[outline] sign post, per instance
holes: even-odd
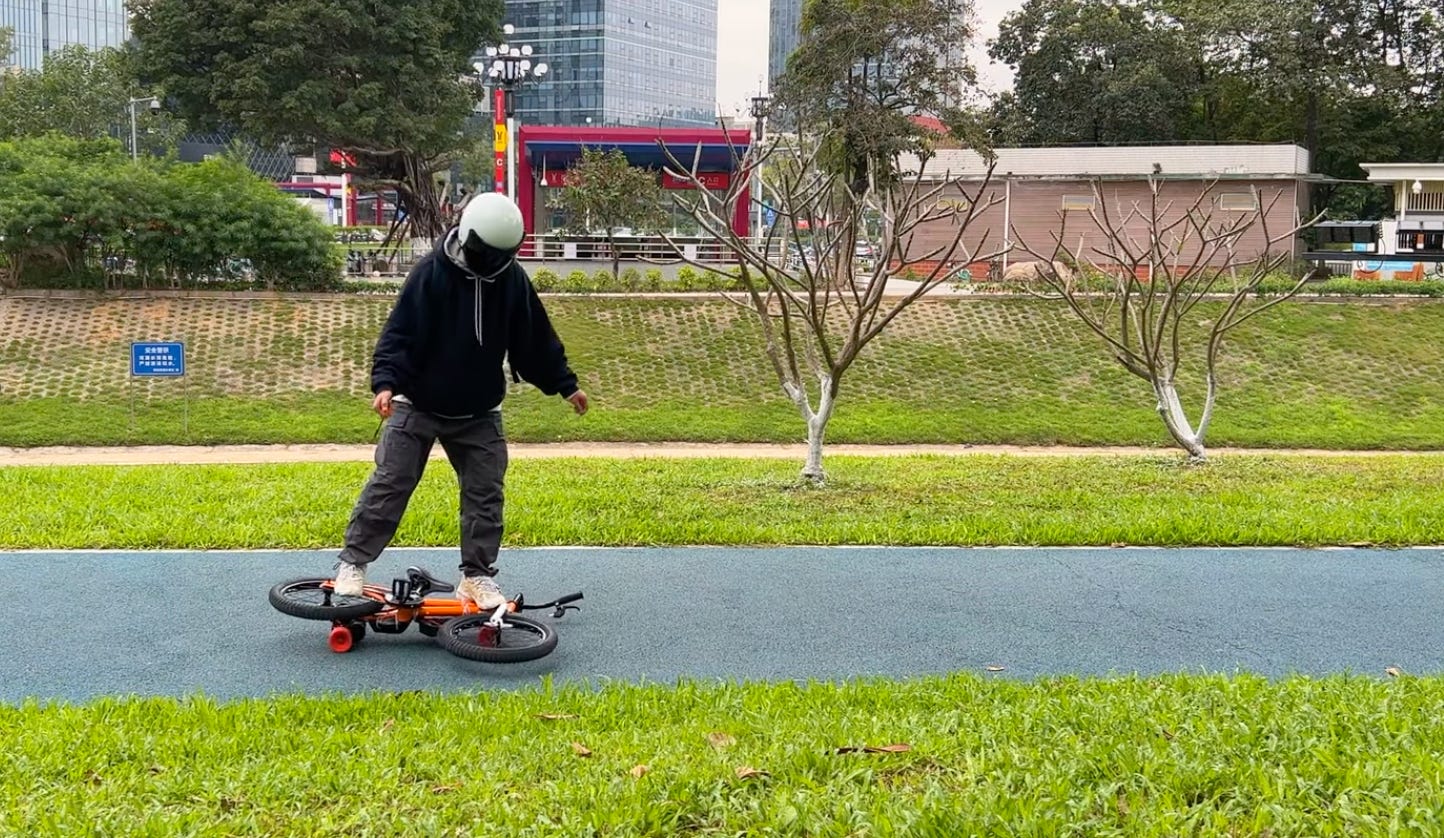
[[[131,380],[138,378],[181,378],[183,385],[183,433],[188,437],[188,384],[186,380],[185,347],[183,342],[131,342]],[[131,396],[131,417],[132,431],[134,426],[134,391],[132,385]]]
[[[494,125],[495,178],[496,192],[507,192],[507,169],[506,164],[509,141],[506,111],[506,91],[499,84],[494,91],[493,111]]]

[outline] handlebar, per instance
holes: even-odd
[[[578,606],[568,604],[583,600],[583,592],[577,592],[549,602],[535,605],[526,604],[520,597],[517,602],[518,610],[526,611],[551,609],[554,617],[561,618],[568,610],[580,610]]]

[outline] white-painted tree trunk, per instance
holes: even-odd
[[[822,463],[823,451],[826,429],[835,405],[831,377],[821,376],[821,393],[817,410],[813,409],[805,389],[796,383],[785,384],[783,388],[799,410],[807,425],[808,431],[808,451],[806,461],[801,473],[802,478],[816,485],[824,484],[826,475]]]
[[[1154,383],[1155,392],[1158,398],[1158,410],[1170,434],[1190,455],[1191,460],[1201,462],[1206,460],[1206,450],[1202,433],[1195,430],[1189,421],[1182,405],[1175,385],[1171,380],[1161,379]],[[1210,403],[1213,396],[1210,392]]]

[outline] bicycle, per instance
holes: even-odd
[[[401,634],[414,623],[423,635],[436,638],[446,651],[469,660],[493,663],[513,663],[538,659],[552,653],[559,640],[552,626],[523,616],[519,612],[550,609],[555,620],[580,607],[570,604],[583,599],[581,591],[540,605],[527,605],[520,594],[492,611],[482,611],[470,600],[431,596],[455,591],[455,586],[442,582],[423,569],[414,566],[407,569],[406,576],[393,579],[390,589],[377,585],[366,585],[361,596],[335,595],[333,579],[308,577],[277,583],[267,595],[272,607],[289,616],[332,623],[327,643],[334,653],[349,653],[370,629],[379,634]]]

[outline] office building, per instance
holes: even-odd
[[[785,69],[788,56],[797,48],[800,36],[801,15],[803,0],[771,0],[770,12],[769,61],[768,77],[773,84]]]
[[[67,46],[78,45],[93,49],[122,46],[129,38],[129,19],[123,0],[0,0],[0,29],[7,28],[13,31],[13,53],[7,60],[0,55],[0,64],[11,64],[26,70],[39,70],[43,65],[45,56]]]
[[[533,47],[533,60],[549,64],[549,73],[543,79],[526,79],[517,90],[517,115],[524,124],[676,127],[714,125],[716,120],[717,0],[507,0],[505,21],[517,27],[510,41]]]

